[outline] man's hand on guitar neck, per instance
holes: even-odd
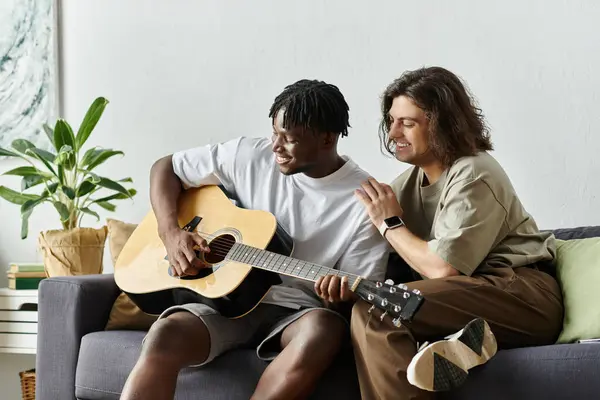
[[[196,233],[186,231],[176,228],[165,232],[161,237],[166,249],[168,259],[172,267],[175,276],[190,276],[197,275],[200,269],[204,268],[206,264],[196,256],[195,248],[205,253],[210,252],[210,248],[202,237]]]
[[[332,304],[343,302],[354,301],[358,298],[350,289],[348,285],[348,279],[346,276],[342,277],[335,275],[326,275],[328,276],[321,277],[316,281],[314,287],[316,294],[320,297],[327,303],[334,303]]]

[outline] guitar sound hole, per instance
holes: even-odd
[[[216,264],[220,262],[225,258],[229,251],[236,242],[235,237],[229,234],[225,234],[217,237],[209,243],[210,252],[204,254],[204,258],[208,264]]]

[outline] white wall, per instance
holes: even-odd
[[[600,170],[595,154],[600,147],[600,114],[597,110],[600,99],[600,55],[598,48],[600,29],[594,25],[600,15],[600,4],[592,1],[509,1],[493,4],[469,1],[377,2],[320,1],[308,7],[306,2],[276,1],[212,1],[106,0],[101,2],[62,0],[62,60],[64,115],[77,127],[91,101],[101,94],[111,101],[88,144],[123,149],[126,157],[108,161],[100,171],[110,177],[132,176],[139,193],[134,202],[122,201],[113,217],[136,222],[148,211],[148,170],[154,160],[175,150],[243,135],[270,135],[269,105],[285,85],[301,78],[319,78],[339,85],[350,105],[352,129],[340,148],[378,178],[388,182],[407,167],[380,155],[376,129],[379,116],[378,98],[385,86],[403,71],[425,65],[442,65],[462,75],[478,98],[492,128],[497,157],[507,169],[524,203],[544,228],[600,223],[595,202],[600,190],[594,179]],[[5,229],[0,230],[0,262],[35,259],[36,231],[59,227],[54,210],[50,208],[33,213],[30,238],[19,240],[19,207],[0,201],[0,215]],[[18,182],[2,176],[0,184]],[[2,171],[13,165],[3,160]]]
[[[268,110],[274,97],[288,84],[302,78],[319,78],[338,85],[350,103],[352,131],[341,143],[342,152],[350,155],[377,178],[388,182],[407,167],[380,156],[377,138],[378,98],[385,86],[403,71],[425,65],[443,65],[462,76],[478,98],[492,128],[497,157],[509,173],[524,203],[543,229],[600,223],[598,208],[600,162],[595,160],[600,144],[600,52],[599,3],[595,1],[532,1],[476,2],[468,0],[415,2],[401,1],[320,1],[306,2],[278,1],[118,0],[90,1],[62,0],[62,30],[64,115],[77,127],[89,103],[100,94],[112,101],[88,144],[117,148],[126,152],[125,158],[108,161],[101,171],[110,177],[132,176],[139,193],[134,204],[123,200],[113,217],[137,223],[148,210],[148,170],[155,159],[179,149],[242,135],[270,135]],[[39,259],[35,252],[35,231],[59,227],[52,209],[38,210],[31,219],[31,238],[20,241],[18,206],[0,202],[0,266],[11,260]],[[12,165],[2,161],[0,168],[5,171]],[[2,176],[0,184],[15,182]]]

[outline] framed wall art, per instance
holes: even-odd
[[[27,139],[40,148],[49,149],[50,145],[46,134],[43,129],[43,124],[47,123],[53,127],[59,113],[58,32],[58,0],[0,0],[0,146],[7,149],[15,138]]]

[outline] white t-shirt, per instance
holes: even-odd
[[[390,248],[370,220],[363,206],[353,193],[369,175],[350,159],[344,156],[346,163],[337,171],[323,178],[313,179],[302,173],[286,176],[279,171],[269,138],[251,138],[242,137],[222,143],[198,147],[175,153],[173,157],[173,169],[186,188],[207,185],[221,185],[238,200],[242,208],[263,210],[272,213],[295,242],[292,257],[376,280],[384,279]],[[321,301],[313,290],[314,283],[281,275],[283,283],[271,288],[262,302],[293,308],[321,306]]]

